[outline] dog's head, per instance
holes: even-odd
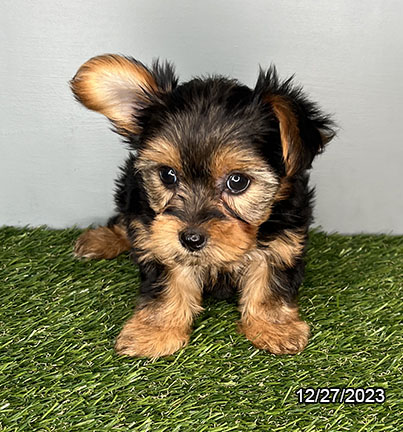
[[[256,245],[256,237],[260,225],[269,219],[272,207],[276,200],[284,199],[284,184],[310,167],[313,159],[333,136],[332,124],[328,117],[321,114],[316,105],[307,100],[299,88],[292,86],[291,80],[280,82],[273,67],[266,73],[261,71],[255,88],[251,89],[234,80],[221,77],[195,79],[179,85],[171,64],[155,62],[150,69],[134,59],[115,55],[105,55],[91,59],[81,67],[70,83],[76,98],[88,108],[103,113],[137,153],[136,161],[132,169],[141,177],[154,218],[149,227],[148,249],[162,262],[174,262],[224,265],[238,262],[244,254]]]

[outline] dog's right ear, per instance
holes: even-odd
[[[99,112],[107,117],[114,125],[118,133],[125,136],[141,133],[141,127],[137,120],[140,111],[159,98],[164,93],[171,91],[178,84],[172,66],[166,62],[162,64],[155,62],[151,70],[135,59],[118,55],[108,54],[92,58],[82,65],[70,83],[71,88],[77,100],[89,109]]]

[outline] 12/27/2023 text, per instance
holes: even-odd
[[[317,403],[323,404],[332,403],[346,403],[350,404],[369,403],[382,403],[386,400],[385,389],[383,388],[343,388],[336,387],[332,388],[302,388],[297,390],[296,393],[299,403],[308,403],[306,404]]]

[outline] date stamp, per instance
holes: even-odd
[[[312,404],[316,403],[323,404],[336,403],[359,404],[372,404],[385,402],[386,398],[385,389],[380,387],[360,388],[346,388],[331,387],[327,388],[301,388],[296,391],[296,394],[298,399],[298,403]]]

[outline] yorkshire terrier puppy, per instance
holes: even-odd
[[[251,89],[235,80],[219,76],[195,79],[179,84],[171,64],[156,62],[149,68],[133,58],[116,55],[103,55],[91,59],[81,66],[71,83],[73,94],[83,105],[106,116],[130,147],[131,153],[117,182],[116,197],[117,215],[105,226],[89,230],[80,236],[74,248],[77,257],[110,259],[125,251],[131,251],[141,273],[140,297],[133,316],[127,321],[117,339],[115,349],[121,355],[155,357],[170,355],[187,344],[195,316],[201,312],[203,294],[209,293],[221,298],[238,293],[240,314],[239,330],[257,347],[276,354],[294,354],[303,350],[308,341],[309,327],[298,315],[297,292],[303,279],[305,250],[312,213],[313,190],[308,187],[308,171],[314,158],[334,136],[333,122],[293,84],[291,79],[280,81],[274,67],[260,73],[255,88]]]

